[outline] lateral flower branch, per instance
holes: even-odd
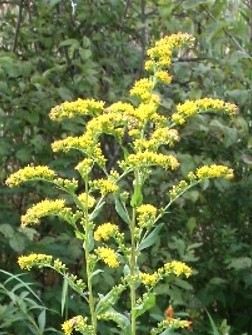
[[[170,85],[172,78],[168,71],[172,63],[172,56],[179,48],[193,48],[194,39],[190,34],[178,33],[163,38],[147,51],[147,58],[145,68],[149,75],[135,82],[129,93],[131,102],[119,101],[109,106],[104,102],[91,99],[80,99],[70,102],[65,102],[53,108],[49,115],[53,121],[60,122],[66,119],[83,118],[85,125],[83,133],[78,136],[69,136],[52,143],[52,151],[67,154],[71,150],[78,150],[83,157],[75,166],[84,187],[83,193],[78,193],[78,180],[63,178],[47,166],[28,166],[13,173],[5,182],[11,187],[18,186],[25,182],[42,181],[47,182],[61,191],[62,197],[55,199],[45,199],[29,208],[21,219],[21,226],[38,225],[41,219],[47,216],[57,216],[72,227],[76,235],[82,242],[84,254],[85,273],[83,279],[69,273],[66,265],[49,255],[39,254],[32,254],[19,257],[18,262],[21,268],[29,270],[33,267],[49,267],[61,274],[88,305],[90,312],[86,315],[77,315],[61,324],[64,335],[70,335],[76,332],[86,335],[97,335],[99,322],[113,321],[124,335],[136,335],[138,331],[138,318],[155,304],[154,288],[161,281],[181,276],[189,277],[193,271],[189,266],[177,260],[167,260],[163,266],[149,273],[143,271],[140,261],[141,254],[155,242],[155,238],[161,227],[161,219],[171,204],[187,190],[206,179],[219,178],[232,179],[233,169],[222,165],[201,166],[171,188],[167,195],[167,206],[158,209],[154,204],[145,202],[143,190],[153,169],[160,167],[169,175],[181,165],[172,148],[179,142],[183,124],[196,114],[209,112],[224,113],[233,118],[238,108],[233,104],[217,99],[207,98],[189,101],[177,105],[175,110],[167,111],[168,117],[163,114],[161,109],[162,99],[157,89],[162,85]],[[100,273],[101,262],[112,269],[119,268],[121,272],[121,281],[104,296],[97,292],[93,285],[94,277]],[[102,134],[113,136],[121,151],[121,157],[112,169],[106,169],[109,162],[102,149]],[[123,232],[115,222],[106,222],[98,224],[101,220],[103,207],[108,197],[114,199],[115,209],[120,219],[128,225],[128,232]],[[173,316],[162,321],[154,328],[149,330],[151,335],[162,334],[167,329],[189,328],[190,322]],[[127,313],[121,313],[116,307],[117,302],[123,292],[128,292],[129,301],[125,306]],[[93,179],[93,168],[101,170],[100,179]],[[133,183],[124,190],[125,177]],[[160,148],[165,146],[167,154]]]

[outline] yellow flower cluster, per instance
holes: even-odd
[[[58,140],[52,143],[52,150],[55,152],[61,151],[63,152],[67,152],[73,149],[79,150],[80,151],[84,153],[93,161],[97,162],[100,166],[104,167],[106,162],[106,160],[102,153],[102,151],[100,147],[100,143],[96,142],[92,135],[85,133],[87,134],[77,137],[68,137],[62,140]],[[83,164],[86,164],[90,161],[84,161]],[[81,169],[81,165],[76,167],[77,169],[77,167]],[[83,169],[79,171],[81,171],[84,173]]]
[[[165,263],[163,267],[164,271],[166,274],[173,273],[177,276],[179,276],[182,274],[183,274],[188,278],[192,273],[192,269],[184,263],[179,261],[174,261],[176,260],[169,262]]]
[[[155,78],[162,83],[166,84],[170,84],[172,80],[172,76],[168,74],[168,72],[160,70],[155,72]]]
[[[172,118],[173,122],[178,123],[176,124],[181,124],[185,123],[185,119],[194,115],[201,111],[206,112],[210,110],[223,112],[231,116],[235,115],[238,109],[236,105],[231,103],[224,102],[223,100],[210,98],[204,98],[202,99],[198,99],[194,101],[188,100],[185,103],[177,105],[177,112],[173,114],[171,118]]]
[[[179,167],[179,163],[176,158],[172,155],[164,155],[160,153],[150,152],[147,151],[143,152],[138,152],[135,154],[130,154],[125,161],[121,161],[119,164],[122,169],[126,169],[140,167],[147,167],[154,166],[154,165],[163,167],[166,170],[171,169],[173,170]]]
[[[160,275],[156,272],[152,274],[151,274],[140,272],[139,277],[141,282],[146,286],[152,286],[152,287],[156,285],[156,284],[160,278]]]
[[[121,101],[117,101],[119,102],[114,103],[111,105],[106,109],[108,112],[117,113],[121,113],[127,115],[134,115],[134,108],[130,103],[126,103]]]
[[[146,70],[150,70],[154,71],[156,68],[168,66],[171,64],[173,50],[176,48],[180,48],[186,45],[190,45],[194,42],[194,38],[190,35],[185,33],[176,33],[178,34],[173,34],[169,36],[166,36],[155,43],[155,46],[147,50],[147,54],[150,58],[145,64]]]
[[[148,101],[152,100],[152,91],[154,88],[154,83],[148,78],[143,78],[135,82],[133,87],[130,91],[130,95],[139,97],[142,101],[146,102],[150,102]]]
[[[115,183],[110,181],[107,179],[100,178],[102,179],[93,180],[92,185],[93,187],[100,190],[101,195],[105,195],[109,193],[114,193],[118,191],[119,189],[119,188]]]
[[[6,184],[10,187],[18,186],[23,183],[30,180],[42,179],[51,181],[56,177],[56,173],[52,170],[46,166],[38,166],[34,167],[30,166],[26,166],[28,167],[23,168],[12,174],[10,176],[6,181]]]
[[[29,270],[34,266],[38,266],[38,267],[46,265],[50,265],[52,262],[53,258],[51,255],[41,254],[37,254],[33,253],[27,256],[20,256],[18,259],[18,263],[21,269],[24,269]]]
[[[94,237],[95,241],[99,241],[103,240],[106,241],[111,237],[116,236],[119,232],[118,226],[114,224],[108,223],[106,223],[99,226],[94,233]]]
[[[56,121],[60,121],[65,118],[72,118],[79,115],[84,116],[88,116],[90,115],[95,116],[102,112],[103,109],[105,104],[103,101],[96,101],[93,99],[77,99],[76,101],[70,102],[65,102],[51,109],[50,113],[49,115],[51,119]]]
[[[137,208],[138,218],[137,217],[139,227],[144,228],[150,228],[153,224],[155,220],[157,213],[157,208],[150,204],[144,204],[142,205],[141,205]]]
[[[53,142],[51,146],[53,151],[56,152],[62,151],[63,152],[67,152],[71,150],[71,149],[75,149],[84,151],[92,145],[92,140],[86,136],[85,135],[78,137],[74,137],[70,136],[65,138],[61,140],[57,140]]]
[[[87,206],[88,208],[92,208],[94,205],[96,201],[96,199],[92,196],[91,195],[84,192],[78,195],[78,197],[79,201],[86,207]]]
[[[71,335],[75,331],[81,332],[83,334],[89,335],[93,335],[93,330],[92,326],[88,325],[87,322],[88,321],[87,318],[80,315],[78,315],[66,321],[62,324],[62,329],[64,334],[67,335]]]
[[[46,199],[42,201],[32,206],[32,207],[27,210],[26,214],[21,217],[21,220],[22,226],[26,226],[30,224],[37,224],[39,223],[39,219],[43,217],[53,215],[57,215],[65,209],[65,201],[61,199],[56,200],[52,200]]]
[[[186,329],[191,327],[192,323],[191,321],[187,320],[182,320],[174,318],[166,318],[168,319],[164,320],[164,325],[177,329],[180,328],[186,328]]]
[[[114,268],[118,267],[119,266],[119,262],[118,257],[116,253],[113,249],[106,247],[98,247],[95,251],[100,258],[101,259],[102,259],[104,263],[108,265],[109,267]]]
[[[214,165],[207,166],[203,166],[197,169],[195,173],[196,177],[201,180],[201,179],[210,178],[219,178],[232,179],[234,176],[233,169],[227,167],[227,166],[212,164]]]
[[[157,151],[160,145],[166,145],[173,146],[175,142],[179,141],[179,136],[177,130],[173,129],[169,129],[166,127],[160,127],[162,128],[157,128],[152,134],[150,138],[151,139],[136,139],[133,143],[134,148],[138,151],[149,150],[153,151]]]

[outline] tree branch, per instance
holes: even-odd
[[[20,26],[22,18],[23,2],[23,0],[20,0],[19,5],[18,15],[15,29],[14,38],[13,42],[12,51],[15,52],[18,44],[18,37],[20,29]]]

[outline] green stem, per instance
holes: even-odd
[[[91,322],[93,329],[93,334],[96,334],[97,328],[97,320],[95,310],[95,301],[93,292],[92,273],[92,260],[90,257],[90,247],[89,243],[90,233],[92,232],[92,228],[90,223],[89,221],[88,208],[87,203],[88,205],[88,177],[86,177],[84,183],[85,181],[86,205],[84,209],[84,215],[85,237],[85,243],[84,248],[86,264],[87,287],[88,289],[88,301],[91,318]]]
[[[130,285],[130,290],[131,312],[131,335],[136,335],[136,319],[135,315],[136,299],[136,286],[135,279],[137,272],[137,252],[135,236],[136,220],[136,209],[137,205],[132,206],[132,219],[130,223],[131,243],[131,245],[130,260],[129,260],[131,280]],[[140,184],[139,175],[139,171],[137,170],[136,169],[135,174],[134,186],[136,190],[138,188]],[[134,192],[135,194],[135,189]]]
[[[131,335],[135,335],[136,333],[136,320],[135,316],[136,296],[136,286],[135,282],[136,268],[137,261],[136,252],[135,235],[134,237],[135,230],[136,214],[136,210],[137,209],[133,208],[131,225],[130,229],[131,233],[131,244],[130,265],[130,273],[131,277],[130,290],[131,312]]]

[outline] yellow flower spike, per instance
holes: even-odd
[[[138,207],[137,210],[136,209],[138,215],[137,219],[139,227],[144,228],[150,228],[153,224],[155,220],[157,213],[157,208],[150,204],[143,204]]]
[[[192,273],[192,269],[184,263],[179,261],[174,260],[174,261],[169,262],[165,263],[163,269],[164,267],[164,271],[167,275],[170,273],[174,273],[177,277],[183,274],[188,278]]]
[[[117,225],[109,223],[105,223],[98,227],[94,233],[94,240],[96,241],[100,241],[102,240],[107,241],[110,237],[114,237],[119,233],[119,229]]]
[[[112,268],[116,268],[119,266],[119,262],[118,257],[116,253],[113,249],[106,247],[100,247],[95,250],[96,253],[100,258],[106,264],[110,267]]]
[[[56,177],[56,173],[52,170],[46,166],[38,166],[34,167],[30,166],[26,166],[28,167],[23,168],[12,174],[10,176],[6,181],[6,183],[9,187],[13,187],[18,186],[23,183],[30,180],[38,179],[42,179],[46,180],[51,181]]]
[[[198,113],[203,112],[211,111],[212,110],[218,112],[223,112],[230,116],[234,116],[237,113],[238,109],[236,105],[234,104],[229,103],[222,101],[224,100],[209,98],[205,98],[201,99],[198,99],[193,101],[188,99],[185,103],[177,105],[177,112],[174,113],[171,117],[173,121],[174,122],[178,124],[182,124],[184,123],[186,118],[193,116]]]
[[[195,173],[195,174],[198,179],[213,178],[220,178],[231,179],[235,176],[234,175],[233,169],[227,167],[227,166],[212,164],[214,165],[207,166],[203,166],[197,169]]]
[[[52,200],[46,199],[34,205],[30,208],[27,210],[26,214],[21,217],[21,223],[23,227],[24,227],[30,224],[34,224],[35,225],[39,223],[39,219],[46,216],[53,215],[59,215],[62,210],[67,208],[63,207],[65,206],[65,201],[61,199],[56,200]]]
[[[142,283],[146,286],[150,286],[151,287],[155,286],[158,281],[160,278],[159,274],[155,272],[156,273],[150,274],[141,272],[140,271],[139,276],[141,283]]]
[[[121,161],[119,164],[122,169],[133,168],[133,169],[140,166],[145,167],[155,166],[160,166],[164,168],[166,170],[170,169],[173,170],[179,167],[179,163],[176,158],[172,155],[164,155],[160,153],[157,153],[145,151],[146,152],[138,152],[135,154],[130,154],[125,161]]]
[[[53,259],[54,258],[50,255],[42,254],[37,254],[33,253],[27,256],[20,256],[18,259],[18,263],[21,269],[23,269],[30,270],[33,266],[37,266],[40,267],[44,265],[47,266],[51,264]]]
[[[65,102],[51,109],[49,116],[52,120],[56,121],[60,121],[65,118],[69,118],[70,119],[74,117],[79,115],[82,116],[87,116],[91,115],[93,116],[98,115],[102,112],[104,108],[105,102],[101,101],[96,101],[93,99],[77,99],[76,101],[70,102]]]

